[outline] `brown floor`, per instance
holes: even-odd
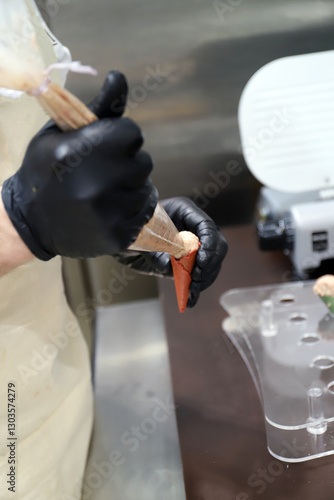
[[[266,437],[262,410],[254,385],[242,360],[222,331],[221,322],[227,315],[218,302],[220,294],[232,288],[279,283],[289,280],[291,273],[290,261],[279,252],[263,253],[258,250],[253,226],[240,226],[232,228],[226,228],[223,232],[229,243],[229,252],[220,275],[214,285],[202,295],[197,306],[181,315],[177,311],[172,281],[161,279],[159,284],[166,321],[175,398],[178,407],[177,414],[187,496],[188,500],[246,500],[260,498],[264,500],[300,499],[307,500],[334,500],[334,457],[332,456],[303,463],[284,465],[284,470],[275,477],[268,472],[275,469],[277,461],[266,450]]]

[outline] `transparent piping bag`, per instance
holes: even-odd
[[[66,131],[79,128],[95,121],[97,117],[78,99],[65,89],[51,81],[50,73],[55,69],[66,69],[81,73],[96,74],[95,70],[88,66],[84,66],[77,62],[55,64],[47,68],[39,50],[34,24],[31,20],[31,11],[36,9],[34,2],[27,0],[0,0],[0,95],[15,98],[19,98],[24,92],[36,98],[47,113],[62,130]],[[152,218],[142,229],[137,239],[128,249],[132,250],[168,252],[177,259],[187,255],[189,251],[185,247],[177,229],[159,202]]]

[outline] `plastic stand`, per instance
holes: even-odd
[[[223,328],[247,365],[262,403],[266,425],[268,450],[274,457],[287,462],[299,462],[334,454],[334,319],[320,299],[313,292],[313,281],[231,290],[221,297],[220,302],[230,315],[223,323]]]

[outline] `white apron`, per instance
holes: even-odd
[[[66,302],[61,275],[61,259],[57,257],[48,262],[34,260],[17,268],[0,279],[0,499],[41,500],[75,500],[81,498],[81,487],[92,425],[93,407],[89,358],[86,344],[77,323]],[[0,184],[19,167],[29,140],[45,122],[47,118],[35,99],[25,96],[17,100],[0,97]],[[45,33],[40,20],[41,29],[37,30],[39,45],[43,47],[43,56],[47,64],[55,61],[55,54],[49,37]],[[8,402],[15,405],[15,428],[12,410],[8,415]],[[15,388],[15,402],[11,399]]]

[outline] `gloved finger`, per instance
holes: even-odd
[[[202,268],[196,265],[194,267],[192,274],[192,280],[199,283],[201,290],[204,290],[210,286],[215,280],[220,272],[222,265],[222,263],[227,251],[227,245],[224,245],[222,252],[218,250],[215,254],[209,265]]]
[[[197,281],[193,280],[190,285],[189,292],[189,297],[187,307],[191,307],[195,306],[199,298],[201,292],[203,291],[213,284],[217,277],[221,268],[221,265],[216,267],[211,273],[204,273],[203,279]]]
[[[206,266],[208,266],[214,257],[219,241],[217,230],[212,223],[212,227],[207,227],[207,223],[203,223],[203,227],[205,224],[205,231],[199,231],[194,234],[200,239],[201,244],[196,257],[196,263],[199,267],[203,268]]]
[[[202,291],[206,289],[213,284],[217,277],[221,269],[221,264],[218,264],[215,269],[211,269],[213,270],[209,271],[202,272],[201,278],[198,280],[192,280],[197,283],[198,283],[200,287],[200,291]]]
[[[128,85],[125,76],[118,71],[110,71],[106,78],[104,83],[98,95],[88,106],[94,114],[95,113],[99,118],[116,118],[122,116],[125,110],[128,91]]]
[[[109,154],[126,153],[127,156],[135,155],[139,150],[143,144],[144,140],[140,127],[129,118],[118,118],[114,119],[102,119],[85,127],[85,133],[89,134],[95,129],[99,135],[100,134],[104,141]],[[108,139],[112,137],[112,141]]]
[[[139,151],[134,158],[124,163],[122,171],[117,174],[117,177],[114,172],[113,174],[114,183],[121,189],[125,189],[127,193],[132,190],[136,191],[144,186],[153,168],[153,162],[149,154],[143,151]]]
[[[209,280],[212,284],[211,278],[210,280],[211,275],[218,276],[219,273],[221,269],[222,264],[221,259],[215,259],[215,260],[210,267],[207,267],[202,269],[196,265],[193,269],[192,274],[192,280],[201,283],[201,286],[203,283],[203,289],[208,288],[205,285]]]
[[[169,254],[161,252],[144,252],[132,250],[126,250],[113,255],[115,259],[125,265],[141,273],[148,275],[152,275],[160,277],[172,277],[172,268]]]
[[[142,178],[148,178],[151,173],[153,169],[153,162],[152,158],[146,151],[140,150],[135,156],[134,158],[137,169],[132,168],[133,172],[134,179],[136,179],[136,174],[135,170],[139,171],[140,175],[139,179]],[[138,187],[136,183],[134,187]]]
[[[137,189],[131,189],[123,188],[116,184],[117,190],[113,190],[109,196],[110,190],[106,189],[101,196],[97,197],[94,201],[94,208],[101,217],[105,215],[107,219],[110,218],[111,224],[113,215],[116,207],[118,207],[118,215],[124,219],[124,229],[129,228],[129,231],[132,231],[131,227],[134,226],[138,232],[148,221],[152,217],[158,198],[158,193],[156,189],[153,185],[150,179],[146,179]],[[124,198],[128,202],[122,204]],[[89,177],[87,177],[88,183],[88,187]],[[81,186],[81,191],[84,191]]]
[[[199,283],[193,281],[190,286],[189,291],[189,296],[187,304],[187,307],[190,308],[194,307],[198,301],[200,294],[201,291]]]
[[[209,269],[216,266],[217,264],[222,262],[226,255],[228,247],[227,243],[225,239],[218,229],[214,230],[216,231],[204,236],[199,236],[200,242],[201,240],[201,245],[198,251],[195,264],[201,269]]]
[[[214,233],[202,237],[201,245],[197,255],[194,267],[192,271],[192,281],[199,283],[200,291],[204,290],[210,286],[216,279],[221,269],[223,260],[227,252],[227,244],[225,239],[220,232],[216,229]]]
[[[170,257],[169,253],[161,252],[151,252],[153,253],[148,252],[145,256],[146,257],[146,261],[150,263],[152,270],[151,274],[158,276],[162,276],[167,277],[167,276],[172,277],[172,269]]]
[[[70,154],[78,154],[86,157],[91,149],[97,148],[101,148],[110,155],[113,156],[120,154],[132,158],[140,149],[143,143],[143,138],[141,130],[139,126],[129,118],[105,118],[94,122],[78,130],[74,130],[66,132],[66,147],[62,144],[57,153],[58,157]],[[43,128],[33,140],[38,141],[40,137],[52,134],[58,128],[55,124]],[[152,166],[152,160],[149,165]]]

